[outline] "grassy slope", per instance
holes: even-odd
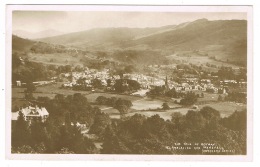
[[[135,37],[142,36],[146,36],[146,35],[155,33],[157,31],[162,31],[163,29],[167,29],[171,28],[168,25],[167,27],[153,28],[143,28],[145,29],[139,28],[101,28],[93,29],[85,31],[78,32],[52,37],[40,39],[37,39],[44,42],[59,44],[80,45],[91,46],[100,45],[104,43],[120,43],[123,41],[131,40]]]
[[[89,49],[93,48],[106,50],[115,49],[148,50],[174,51],[197,50],[204,50],[211,56],[215,56],[220,59],[234,61],[246,61],[247,43],[247,22],[244,20],[229,20],[209,21],[205,19],[201,19],[190,23],[185,23],[184,25],[172,26],[157,28],[147,28],[143,29],[137,28],[112,28],[94,29],[86,31],[73,33],[54,37],[41,39],[41,41],[53,43],[58,43],[67,44],[84,47]]]
[[[194,22],[184,28],[171,31],[144,38],[134,41],[128,43],[128,45],[147,45],[153,48],[162,48],[172,50],[205,50],[209,52],[219,51],[227,57],[224,58],[236,59],[240,59],[244,60],[246,56],[246,39],[247,35],[246,26],[246,21],[234,20],[230,21],[204,21]],[[211,45],[219,46],[214,48],[210,47]]]

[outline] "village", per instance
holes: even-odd
[[[188,91],[196,91],[198,90],[204,92],[219,93],[226,94],[229,87],[239,87],[245,88],[247,83],[244,79],[238,80],[231,79],[219,80],[217,76],[207,76],[207,78],[202,78],[198,76],[184,75],[179,83],[170,79],[168,75],[161,75],[151,76],[143,74],[137,73],[128,73],[121,75],[123,76],[117,75],[112,75],[109,70],[110,69],[105,69],[101,71],[94,69],[90,69],[86,68],[85,71],[79,72],[73,72],[60,74],[69,80],[61,86],[64,88],[72,88],[78,86],[84,86],[94,91],[94,86],[91,80],[98,79],[103,87],[106,87],[106,90],[114,90],[113,86],[117,80],[121,79],[126,80],[132,80],[137,81],[140,85],[140,89],[132,93],[135,95],[145,96],[144,92],[148,91],[156,86],[164,86],[167,81],[168,90],[173,88],[177,91],[183,92]],[[213,84],[217,82],[217,86]],[[140,94],[137,93],[140,92]]]
[[[219,98],[224,99],[228,94],[231,89],[246,89],[246,83],[243,79],[239,80],[230,79],[220,80],[218,76],[213,76],[209,75],[202,77],[198,75],[185,74],[184,69],[179,69],[171,66],[171,70],[177,72],[181,71],[183,73],[182,77],[177,81],[179,82],[173,80],[170,75],[164,75],[167,74],[164,70],[165,66],[151,66],[148,68],[159,71],[159,73],[153,73],[153,77],[146,74],[138,73],[126,73],[122,75],[118,75],[112,74],[111,70],[106,68],[102,70],[92,69],[86,67],[81,71],[73,71],[65,73],[61,73],[57,76],[52,77],[49,81],[36,81],[32,83],[39,89],[56,84],[58,80],[63,82],[58,82],[60,86],[60,89],[75,91],[84,91],[88,92],[88,97],[96,97],[95,94],[106,95],[116,97],[122,95],[133,97],[142,98],[136,101],[132,101],[134,105],[131,110],[138,110],[140,109],[144,111],[154,110],[160,110],[163,101],[167,101],[173,109],[180,106],[180,101],[184,96],[169,98],[157,95],[155,97],[154,104],[146,105],[146,100],[150,99],[149,93],[157,87],[162,87],[166,91],[173,90],[181,94],[187,94],[187,92],[195,92],[199,98],[208,98],[205,102],[199,99],[200,104],[205,104],[209,102],[219,100]],[[129,86],[128,81],[136,81],[140,86],[132,90],[127,89],[121,92],[117,92],[115,88],[115,83],[120,80],[122,80],[121,85],[127,88]],[[111,110],[111,106],[106,112],[106,107],[100,108],[104,112],[112,113],[111,117],[115,117],[116,110]],[[16,88],[25,87],[27,83],[21,83],[21,81],[16,81]],[[140,106],[142,102],[143,104],[141,108],[136,107],[135,105]],[[92,99],[93,103],[97,99]],[[197,106],[198,105],[194,105],[196,110]]]

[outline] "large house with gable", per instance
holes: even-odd
[[[49,116],[49,114],[47,110],[45,109],[47,108],[41,107],[36,106],[38,105],[32,106],[30,104],[30,106],[23,108],[22,108],[15,112],[12,112],[12,120],[15,121],[17,120],[19,116],[19,112],[22,112],[26,121],[30,122],[29,123],[30,125],[33,121],[40,122],[45,122]]]

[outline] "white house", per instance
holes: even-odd
[[[19,115],[20,110],[23,114],[26,121],[29,121],[30,124],[32,121],[38,121],[45,122],[49,115],[48,111],[43,107],[39,107],[36,105],[35,107],[31,106],[25,107],[27,108],[22,108],[15,112],[12,112],[12,120],[17,120],[19,116]]]
[[[16,81],[16,86],[20,87],[22,85],[21,82],[22,81]]]

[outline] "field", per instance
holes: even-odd
[[[56,84],[47,85],[39,87],[36,87],[36,91],[33,94],[33,95],[35,98],[39,97],[39,96],[52,98],[56,96],[54,95],[61,94],[68,95],[72,95],[76,93],[80,93],[85,94],[91,93],[87,91],[77,91],[69,89],[60,89],[62,83],[60,82]],[[15,87],[17,88],[12,88],[12,97],[15,98],[24,98],[24,92],[25,88]]]
[[[35,62],[46,64],[53,65],[82,65],[82,62],[81,62],[79,57],[73,56],[67,53],[63,53],[45,54],[38,54],[30,53],[29,56],[29,60]]]
[[[219,111],[221,116],[222,117],[226,117],[230,116],[233,112],[237,111],[241,111],[245,109],[246,109],[246,105],[242,104],[231,103],[227,102],[218,102],[220,103],[215,103],[204,105],[199,105],[199,109],[200,109],[206,106],[209,106]],[[171,115],[176,112],[179,112],[184,115],[190,110],[192,110],[192,108],[180,108],[176,109],[171,109],[164,111],[163,110],[157,111],[140,111],[132,112],[125,115],[127,116],[131,116],[135,114],[139,114],[143,115],[147,117],[158,114],[159,116],[165,120],[169,120],[171,119]],[[119,119],[120,117],[119,113],[109,111],[108,114],[110,114],[110,117],[115,119]],[[106,113],[106,110],[105,111]]]
[[[161,108],[163,103],[167,101],[160,100],[158,99],[142,98],[144,99],[137,100],[131,103],[133,103],[132,109],[139,110],[143,110],[156,109]],[[172,102],[167,102],[170,108],[176,107],[180,107],[181,106]]]
[[[198,103],[207,102],[217,101],[218,99],[219,94],[215,94],[211,93],[203,92],[204,96],[203,98],[199,98],[197,99]],[[200,92],[199,90],[200,93],[196,92],[194,93],[199,94],[201,95],[201,90]]]
[[[235,68],[239,67],[237,66],[229,63],[217,61],[213,59],[211,59],[207,56],[195,55],[191,54],[191,56],[178,56],[175,54],[166,57],[170,60],[176,60],[180,61],[184,63],[190,63],[194,64],[198,66],[202,65],[203,69],[206,70],[213,72],[217,72],[218,70],[217,68],[209,67],[206,66],[206,63],[208,63],[212,65],[216,65],[218,67],[225,66]]]
[[[61,83],[56,84],[48,85],[40,87],[37,87],[36,92],[32,94],[36,98],[40,96],[45,97],[53,98],[57,94],[72,95],[76,93],[81,93],[86,96],[89,102],[95,102],[97,97],[102,96],[109,98],[113,97],[131,100],[133,105],[131,108],[131,112],[127,114],[128,117],[137,113],[144,115],[148,117],[156,114],[160,115],[163,119],[168,120],[166,119],[171,119],[171,115],[175,112],[179,112],[185,114],[193,108],[178,108],[180,105],[173,103],[174,100],[171,101],[167,100],[167,102],[170,107],[176,109],[170,109],[166,111],[161,110],[153,111],[152,110],[160,108],[165,101],[166,100],[155,99],[151,99],[147,97],[142,98],[142,97],[128,95],[108,93],[83,91],[76,91],[69,89],[60,89]],[[241,104],[230,102],[219,102],[217,101],[219,94],[212,94],[204,92],[204,98],[198,98],[197,106],[201,109],[206,106],[209,106],[219,111],[222,117],[226,117],[230,115],[235,111],[241,111],[247,108],[245,104]],[[110,115],[111,118],[120,118],[118,110],[108,106],[100,105],[95,105],[98,107],[104,112]],[[12,88],[13,106],[21,102],[14,100],[18,98],[23,100],[24,96],[24,88]],[[141,111],[145,109],[147,111]],[[201,92],[195,92],[200,93]]]
[[[141,97],[128,95],[123,95],[110,93],[104,92],[104,93],[85,91],[79,91],[68,89],[62,89],[60,88],[62,84],[60,81],[59,83],[37,87],[35,93],[34,91],[33,95],[35,98],[39,97],[39,96],[52,98],[56,96],[55,95],[59,94],[68,95],[72,95],[76,93],[80,93],[86,96],[89,102],[95,102],[96,98],[100,96],[103,96],[109,98],[114,97],[129,100],[133,101],[141,99]],[[17,87],[13,88],[12,89],[12,98],[24,98],[24,92],[25,88]]]
[[[128,95],[115,94],[109,93],[90,93],[92,94],[87,94],[86,96],[88,100],[88,101],[93,102],[95,102],[96,98],[100,96],[103,96],[109,98],[114,97],[123,99],[132,101],[133,103],[133,101],[141,99],[141,97]]]
[[[209,106],[219,111],[220,111],[221,117],[226,117],[230,115],[235,111],[240,111],[245,110],[247,109],[246,104],[231,102],[218,102],[216,103],[207,104],[203,105],[199,105],[199,108],[201,108],[205,106]]]

